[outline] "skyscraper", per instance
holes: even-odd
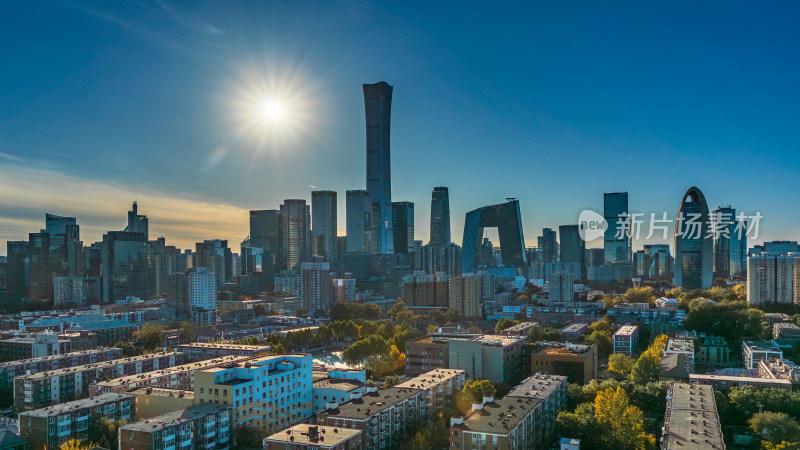
[[[144,233],[145,240],[149,240],[149,221],[146,215],[138,215],[138,206],[135,200],[132,205],[132,209],[128,213],[128,222],[126,228],[122,231],[131,232]]]
[[[280,207],[282,225],[283,241],[283,255],[285,259],[285,265],[287,269],[292,270],[298,267],[299,263],[309,260],[311,251],[310,241],[311,231],[310,209],[305,200],[299,199],[286,199]]]
[[[465,220],[462,242],[462,273],[473,273],[476,268],[476,254],[482,240],[484,227],[497,227],[499,236],[502,261],[504,265],[523,269],[527,268],[527,258],[525,250],[522,224],[518,199],[510,198],[504,203],[482,207],[467,213]]]
[[[557,232],[549,228],[544,228],[542,232],[542,236],[538,237],[538,247],[540,251],[541,260],[536,262],[547,263],[552,263],[556,261],[558,255],[557,248]]]
[[[337,193],[333,191],[312,191],[312,200],[311,209],[313,244],[316,254],[322,256],[328,261],[332,261],[335,256],[337,229]]]
[[[585,248],[585,241],[581,238],[578,225],[563,225],[559,227],[560,241],[560,263],[571,263],[575,262],[580,264],[580,279],[585,281],[586,277]]]
[[[713,281],[713,240],[708,231],[708,219],[709,213],[706,201],[701,191],[695,187],[691,187],[686,191],[681,202],[675,227],[674,248],[675,253],[674,274],[674,286],[686,289],[710,289]]]
[[[359,252],[370,252],[372,240],[371,220],[372,212],[370,194],[364,190],[347,190],[346,195],[346,252],[350,253]]]
[[[221,285],[232,279],[233,273],[233,269],[232,254],[228,246],[227,240],[220,240],[206,240],[201,243],[196,243],[195,263],[194,268],[206,268],[217,276],[217,285]]]
[[[714,232],[714,271],[715,277],[728,278],[743,278],[746,267],[746,224],[738,222],[736,218],[736,210],[729,205],[719,207],[713,212]]]
[[[628,211],[628,192],[621,192],[619,193],[604,193],[604,217],[607,223],[604,240],[605,258],[607,262],[630,262],[630,251],[631,247],[629,233],[630,227],[626,223]]]
[[[414,230],[414,202],[392,202],[392,213],[393,225],[394,247],[395,253],[401,254],[413,252]]]
[[[443,246],[451,242],[450,220],[449,199],[449,191],[447,187],[434,187],[432,193],[430,223],[430,239],[429,244],[437,246]]]
[[[374,249],[374,253],[390,254],[394,252],[393,247],[391,196],[390,137],[391,107],[393,87],[384,81],[374,84],[363,84],[363,90],[365,106],[366,128],[366,160],[367,188],[372,202],[376,204],[380,215],[378,220],[379,228],[376,236],[379,248]]]
[[[155,293],[152,287],[150,248],[144,234],[139,232],[111,231],[104,235],[101,249],[102,267],[102,297],[104,303],[109,303],[129,297],[136,297],[142,299],[147,299]]]
[[[330,312],[333,296],[333,279],[331,276],[330,262],[323,261],[321,257],[313,257],[312,261],[301,263],[301,287],[302,305],[311,315],[321,310],[326,313]]]
[[[753,305],[774,304],[800,304],[800,254],[792,253],[773,254],[754,255],[747,258],[747,295],[749,304]]]
[[[449,279],[449,308],[454,309],[459,312],[461,318],[479,318],[481,315],[480,301],[481,297],[481,277],[474,274],[466,274],[462,276],[454,276]]]
[[[249,246],[262,249],[262,266],[277,263],[277,270],[285,270],[283,255],[283,240],[281,226],[280,210],[250,210],[250,233]]]

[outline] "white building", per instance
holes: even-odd
[[[208,311],[216,310],[216,275],[206,268],[199,267],[188,273],[188,295],[189,303],[192,308],[196,308]]]

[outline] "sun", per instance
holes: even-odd
[[[283,109],[280,104],[274,101],[265,100],[261,106],[262,110],[262,114],[263,118],[270,120],[275,120],[280,119],[283,115]]]

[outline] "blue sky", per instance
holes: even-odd
[[[460,243],[465,212],[512,196],[520,199],[527,242],[533,243],[542,228],[575,223],[582,208],[602,209],[602,192],[628,191],[632,211],[676,213],[684,191],[694,184],[703,191],[712,208],[724,203],[763,216],[759,239],[800,239],[797,184],[800,179],[800,86],[800,4],[786,2],[764,5],[741,2],[537,2],[494,4],[483,2],[267,2],[69,1],[24,1],[2,6],[0,28],[0,245],[43,227],[44,212],[77,216],[85,243],[100,239],[103,231],[122,228],[131,201],[138,198],[141,212],[150,216],[151,231],[184,248],[203,238],[230,238],[235,249],[248,232],[247,209],[275,209],[283,198],[310,198],[311,186],[339,191],[339,234],[344,234],[344,190],[365,188],[362,83],[385,80],[394,86],[392,149],[393,199],[416,202],[416,237],[427,241],[431,187],[443,185],[450,187],[453,239]],[[261,95],[278,102],[287,113],[281,124],[250,123],[253,99]]]

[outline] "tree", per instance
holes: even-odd
[[[545,341],[561,341],[561,335],[560,331],[554,328],[550,327],[543,327],[535,326],[529,331],[528,336],[529,340],[536,342]]]
[[[618,353],[609,355],[609,371],[619,374],[626,375],[630,374],[633,368],[634,364],[634,359],[624,354]]]
[[[800,442],[800,426],[797,421],[786,414],[781,412],[776,412],[766,411],[752,416],[748,423],[753,432],[763,440],[773,444],[781,444],[782,442],[793,443]]]
[[[198,326],[192,322],[186,321],[180,323],[180,335],[182,339],[186,342],[192,343],[196,342],[198,335]]]
[[[306,317],[308,314],[308,310],[304,308],[301,307],[296,309],[295,314],[296,317]]]
[[[76,439],[70,439],[65,442],[60,446],[60,450],[85,450],[93,448],[98,446],[97,444],[90,442],[84,443]]]
[[[95,445],[112,450],[117,450],[118,446],[118,431],[119,427],[125,425],[127,422],[123,420],[113,421],[105,417],[100,417],[94,426],[89,429],[88,437],[90,441],[98,443]]]
[[[496,389],[489,380],[473,380],[467,382],[462,389],[455,397],[455,406],[463,415],[470,411],[473,403],[478,403],[482,402],[484,396],[494,396]]]
[[[459,321],[460,317],[460,313],[459,311],[455,309],[449,308],[445,313],[445,317],[446,323],[454,323]]]
[[[239,425],[234,428],[232,433],[233,443],[232,448],[235,450],[247,448],[261,448],[263,445],[262,441],[265,436],[263,434],[260,430],[253,426],[247,425]]]
[[[655,438],[644,431],[643,415],[641,409],[629,404],[629,399],[626,392],[619,386],[616,390],[610,389],[598,392],[594,402],[595,416],[600,427],[611,432],[603,434],[603,438],[617,448],[655,448]]]
[[[639,288],[632,288],[628,289],[622,297],[623,302],[628,303],[652,303],[656,297],[653,293],[653,289],[645,287],[641,287]]]
[[[135,340],[138,347],[148,350],[154,350],[163,347],[165,341],[164,332],[167,330],[165,326],[146,323],[141,328],[133,334],[133,339]]]
[[[511,327],[518,324],[519,322],[515,320],[511,320],[506,318],[503,318],[499,319],[495,327],[495,333],[499,335],[501,331]]]
[[[633,383],[645,385],[649,382],[658,380],[661,358],[668,339],[667,335],[659,335],[651,344],[640,356],[637,360],[632,369],[630,379]]]
[[[388,388],[396,386],[396,385],[401,383],[401,380],[399,376],[395,375],[390,375],[385,378],[384,384],[384,388]]]
[[[259,304],[256,304],[253,308],[253,312],[256,317],[266,316],[268,313],[267,308],[263,305]]]
[[[584,337],[584,342],[591,344],[597,344],[598,348],[599,356],[603,358],[609,355],[613,348],[613,343],[611,334],[609,331],[601,330],[594,330],[589,335]]]

